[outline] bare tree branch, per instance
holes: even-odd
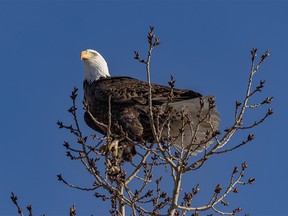
[[[272,102],[273,97],[267,97],[262,102],[249,105],[249,100],[261,92],[264,87],[265,81],[260,81],[259,85],[252,90],[253,78],[269,55],[267,50],[256,64],[257,49],[251,49],[251,66],[246,91],[243,99],[235,102],[235,111],[233,115],[234,120],[233,124],[221,133],[213,126],[211,118],[215,104],[213,97],[208,98],[208,112],[204,112],[204,106],[207,101],[199,97],[199,109],[196,115],[198,121],[192,123],[191,117],[183,110],[174,110],[172,105],[174,101],[174,87],[175,81],[172,76],[168,83],[171,90],[168,96],[166,105],[157,109],[152,105],[151,58],[154,48],[160,44],[160,40],[154,35],[154,27],[151,26],[147,36],[149,47],[147,55],[143,60],[139,52],[134,51],[135,59],[146,66],[147,84],[149,88],[148,97],[148,110],[150,126],[154,139],[153,143],[137,143],[125,137],[139,149],[132,162],[124,162],[119,157],[119,152],[123,151],[122,140],[115,139],[111,126],[117,123],[112,121],[111,114],[114,110],[111,102],[112,96],[109,96],[108,125],[97,120],[90,111],[88,106],[84,103],[84,108],[95,124],[106,129],[107,133],[103,138],[93,135],[93,145],[88,136],[84,136],[79,126],[76,106],[77,88],[73,90],[71,95],[72,105],[68,111],[72,114],[74,125],[66,125],[59,121],[58,126],[71,132],[77,139],[76,148],[65,141],[64,145],[68,150],[66,155],[74,161],[80,161],[95,180],[93,184],[88,187],[79,187],[63,179],[59,174],[58,179],[66,185],[75,189],[95,192],[95,197],[111,202],[110,215],[173,215],[185,215],[191,212],[195,216],[201,211],[209,210],[221,215],[234,215],[242,210],[238,207],[231,211],[223,211],[218,205],[228,206],[226,199],[231,192],[237,194],[238,190],[237,185],[243,185],[252,184],[255,179],[251,178],[243,182],[244,173],[247,168],[247,164],[243,162],[239,173],[237,166],[233,171],[228,185],[225,189],[218,183],[211,197],[207,196],[207,202],[201,206],[194,206],[194,199],[200,192],[199,184],[188,192],[183,188],[182,181],[195,170],[202,168],[212,155],[221,155],[235,150],[249,143],[254,139],[254,135],[250,134],[239,144],[227,146],[230,140],[236,132],[249,130],[263,123],[274,112],[269,108],[263,117],[251,124],[244,123],[243,118],[246,111],[258,110],[263,106]],[[175,115],[181,117],[182,125],[177,136],[172,137],[171,132]],[[199,129],[203,123],[210,125],[211,131],[207,131],[205,139],[198,141]],[[184,143],[184,128],[189,128],[191,132],[191,139],[189,143]],[[166,172],[165,180],[172,182],[171,188],[162,188],[162,180]],[[76,208],[74,205],[70,210],[70,215],[76,214]],[[178,139],[182,140],[181,146],[174,146]],[[204,151],[200,157],[193,156],[200,151]],[[216,141],[209,147],[212,140]],[[21,207],[18,211],[22,212]]]

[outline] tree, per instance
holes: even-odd
[[[256,110],[272,102],[273,97],[268,97],[262,102],[250,104],[249,100],[257,95],[264,87],[265,81],[261,81],[255,88],[252,87],[253,79],[260,67],[270,54],[266,51],[256,64],[257,49],[251,49],[251,65],[247,87],[244,99],[235,103],[234,123],[222,132],[213,129],[207,132],[207,139],[201,142],[196,148],[206,146],[205,150],[196,157],[194,147],[183,148],[175,147],[171,138],[165,144],[161,140],[163,129],[168,128],[167,132],[169,137],[169,129],[173,126],[171,116],[175,110],[170,108],[173,101],[173,92],[175,81],[172,76],[168,83],[171,89],[165,111],[166,121],[159,123],[156,115],[152,113],[151,73],[150,68],[151,56],[154,48],[160,45],[160,40],[154,35],[154,27],[151,26],[147,36],[149,47],[146,59],[142,59],[139,52],[135,52],[135,59],[145,66],[147,75],[147,81],[150,89],[149,100],[150,121],[155,143],[136,143],[137,153],[131,162],[123,162],[121,155],[124,150],[111,139],[111,132],[109,128],[106,135],[102,136],[98,134],[86,135],[79,126],[79,119],[76,104],[79,89],[75,88],[71,94],[72,105],[68,111],[73,117],[73,125],[65,124],[60,121],[57,122],[59,128],[68,130],[74,135],[77,141],[73,144],[64,141],[64,146],[67,150],[67,156],[74,161],[81,162],[89,174],[96,180],[91,187],[83,187],[72,184],[59,173],[58,180],[72,188],[85,191],[93,191],[95,197],[111,204],[110,215],[185,215],[189,213],[195,216],[205,211],[210,210],[222,215],[234,215],[242,210],[237,205],[233,210],[224,211],[222,206],[229,206],[226,200],[228,193],[238,193],[237,185],[249,185],[254,183],[254,178],[245,178],[244,174],[247,168],[247,163],[243,162],[240,167],[235,166],[232,170],[228,185],[224,189],[221,184],[216,185],[212,196],[207,198],[206,203],[200,206],[194,206],[193,201],[200,192],[200,183],[190,188],[180,188],[184,179],[192,175],[194,170],[205,169],[203,165],[213,156],[225,154],[244,146],[254,139],[254,135],[248,133],[247,137],[240,144],[233,146],[228,145],[231,137],[238,131],[249,130],[264,122],[274,112],[269,108],[262,118],[249,125],[242,119],[247,110]],[[211,122],[211,111],[215,107],[214,100],[209,98],[209,113],[203,113],[204,101],[200,99],[199,104],[198,122],[195,128],[190,127],[194,142],[197,138],[198,126],[204,121]],[[181,117],[183,126],[191,125],[189,115],[183,110],[177,112]],[[24,214],[17,202],[17,197],[12,193],[12,201],[17,206],[19,215]],[[171,183],[171,188],[161,188],[163,178]],[[76,215],[76,208],[74,205],[70,210],[70,215]],[[32,215],[32,205],[27,206],[30,215]],[[88,107],[84,104],[86,111],[93,117]],[[210,140],[214,138],[214,144],[209,147]],[[179,137],[183,136],[183,130],[179,130]],[[95,124],[103,124],[94,118]],[[109,114],[111,115],[111,106],[109,102]],[[111,118],[107,126],[111,128]]]

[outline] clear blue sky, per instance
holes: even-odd
[[[223,0],[221,1],[174,1],[106,1],[32,1],[28,2],[0,1],[0,69],[1,73],[0,86],[1,101],[0,114],[1,155],[0,160],[0,215],[16,215],[16,210],[9,199],[11,190],[19,196],[21,205],[33,204],[35,215],[67,215],[70,206],[75,203],[80,215],[108,215],[105,204],[88,193],[73,190],[58,182],[56,176],[60,172],[73,183],[87,185],[91,182],[83,168],[66,157],[62,141],[71,139],[70,134],[58,129],[56,125],[56,120],[71,121],[70,117],[66,111],[70,104],[69,95],[74,86],[79,87],[82,98],[83,65],[79,58],[80,51],[89,48],[97,50],[106,58],[112,75],[124,75],[145,79],[144,67],[133,60],[133,49],[145,53],[147,49],[146,36],[149,25],[154,25],[162,43],[155,51],[152,60],[152,78],[154,82],[165,84],[169,78],[170,72],[175,76],[177,87],[194,89],[206,95],[216,95],[217,105],[222,116],[221,127],[225,128],[231,124],[234,110],[234,102],[243,98],[250,65],[250,48],[257,47],[261,53],[267,49],[271,49],[271,56],[261,69],[256,79],[268,80],[260,100],[268,96],[275,96],[273,107],[275,114],[263,124],[252,131],[256,136],[255,141],[247,146],[232,153],[213,158],[193,176],[193,182],[200,182],[203,193],[211,192],[217,183],[225,184],[234,166],[244,161],[248,163],[247,177],[256,177],[254,186],[240,187],[240,193],[227,199],[233,207],[242,206],[243,212],[252,215],[287,215],[287,157],[288,147],[286,142],[287,126],[287,76],[288,1],[239,1]],[[247,133],[243,133],[233,139],[231,144],[246,138]],[[83,130],[89,133],[90,129],[82,122]],[[252,113],[249,117],[248,121],[260,115]]]

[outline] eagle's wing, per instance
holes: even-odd
[[[144,95],[148,92],[146,88],[141,81],[132,78],[126,77],[111,77],[107,78],[102,78],[92,83],[84,82],[84,87],[85,91],[84,98],[90,109],[93,116],[99,120],[107,125],[108,121],[108,102],[110,95],[111,98],[112,123],[121,127],[123,131],[129,133],[129,137],[133,140],[140,140],[143,134],[143,126],[139,118],[140,113],[139,110],[139,106],[143,106],[146,108],[147,101],[147,97]],[[91,121],[91,117],[85,114],[85,120],[89,126],[101,133],[106,133],[101,128]],[[112,127],[113,130],[117,127]]]
[[[115,103],[122,103],[141,104],[143,105],[148,103],[149,87],[147,82],[142,81],[128,77],[107,77],[109,78],[104,78],[97,81],[92,84],[92,90],[95,95],[97,95],[98,99],[107,101],[107,100],[111,94],[111,101]],[[166,102],[170,93],[171,89],[166,86],[156,84],[152,84],[152,102],[156,105],[160,105]],[[200,94],[190,90],[182,89],[174,89],[174,101],[178,101],[190,99],[202,96]]]
[[[148,111],[148,103],[149,87],[147,83],[139,80],[128,77],[110,77],[98,80],[90,84],[86,83],[89,87],[86,93],[86,100],[89,101],[92,110],[92,114],[99,119],[107,123],[108,106],[108,99],[110,95],[111,97],[112,120],[120,125],[124,131],[128,132],[131,139],[138,142],[141,139],[151,142],[153,141],[153,136],[151,132]],[[193,91],[182,89],[173,89],[174,97],[172,105],[174,109],[180,111],[182,107],[186,107],[189,114],[194,125],[192,132],[189,127],[185,128],[185,147],[190,144],[195,130],[197,125],[200,106],[199,99],[196,99],[203,95]],[[212,131],[219,129],[219,114],[216,109],[211,112],[211,122],[203,122],[197,130],[197,134],[198,142],[192,144],[197,146],[193,149],[195,153],[200,151],[209,146],[213,142],[211,141],[199,149],[199,142],[205,139],[208,130]],[[152,101],[153,105],[159,105],[164,108],[171,90],[170,88],[162,85],[152,84]],[[177,114],[173,119],[171,131],[171,137],[177,137],[182,126],[182,119]],[[205,105],[202,114],[207,113],[209,111],[207,98],[205,98]],[[176,147],[181,147],[181,140],[177,139],[173,141]],[[94,127],[98,132],[102,133],[106,132],[100,128]],[[91,123],[91,119],[86,115],[85,121]],[[93,126],[88,125],[93,128]]]

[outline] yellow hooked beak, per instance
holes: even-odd
[[[90,59],[90,55],[89,55],[88,51],[82,51],[80,55],[80,58],[81,60]]]

